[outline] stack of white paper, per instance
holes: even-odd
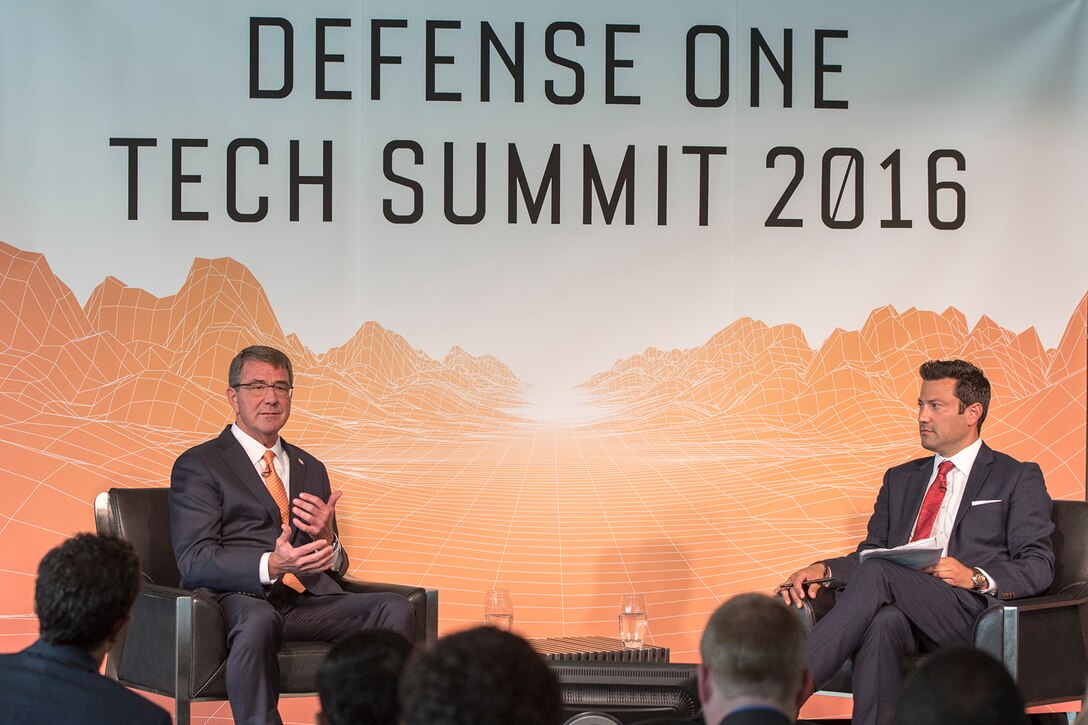
[[[942,548],[934,537],[907,543],[899,547],[867,550],[860,552],[861,562],[873,557],[882,558],[915,569],[921,569],[936,564],[942,556]]]

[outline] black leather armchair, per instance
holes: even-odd
[[[1082,699],[1088,674],[1088,501],[1054,501],[1052,512],[1055,529],[1051,537],[1055,554],[1055,577],[1050,587],[1043,595],[1006,601],[983,612],[975,623],[973,639],[974,646],[990,654],[1003,663],[1013,677],[1028,707]],[[821,589],[816,598],[806,601],[800,613],[808,629],[833,606],[833,592]],[[831,694],[851,693],[852,663],[848,662],[821,692]],[[904,657],[904,676],[913,670],[922,656]]]
[[[180,578],[171,546],[168,488],[112,489],[99,495],[94,502],[97,532],[112,533],[131,542],[139,558],[144,579],[126,635],[107,653],[106,674],[129,687],[175,698],[175,721],[180,725],[189,723],[191,701],[225,700],[226,630],[221,609],[215,601],[197,593],[179,588]],[[286,695],[315,694],[317,672],[331,645],[326,643],[285,641],[278,654],[281,692]],[[395,592],[407,597],[415,606],[418,641],[437,638],[438,591],[392,584],[368,583],[345,579],[340,583],[351,592]]]

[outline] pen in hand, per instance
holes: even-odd
[[[813,584],[817,584],[822,585],[830,583],[834,581],[834,577],[825,577],[802,581],[801,586],[806,587]],[[778,589],[781,590],[790,588],[791,586],[790,582],[786,582],[779,585]]]

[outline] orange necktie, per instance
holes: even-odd
[[[279,509],[281,517],[281,522],[289,522],[288,501],[284,485],[273,465],[274,452],[267,449],[262,457],[266,468],[262,474],[266,487]],[[299,593],[305,591],[305,587],[295,574],[289,572],[282,575],[282,583]]]
[[[937,474],[926,494],[921,507],[912,541],[915,541],[926,538],[930,535],[947,489],[947,475],[954,465],[950,460],[945,460],[939,465]]]

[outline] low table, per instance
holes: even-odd
[[[548,661],[635,662],[660,664],[669,663],[670,652],[669,648],[646,644],[640,649],[624,648],[620,639],[597,636],[573,636],[561,637],[529,639],[530,645]]]

